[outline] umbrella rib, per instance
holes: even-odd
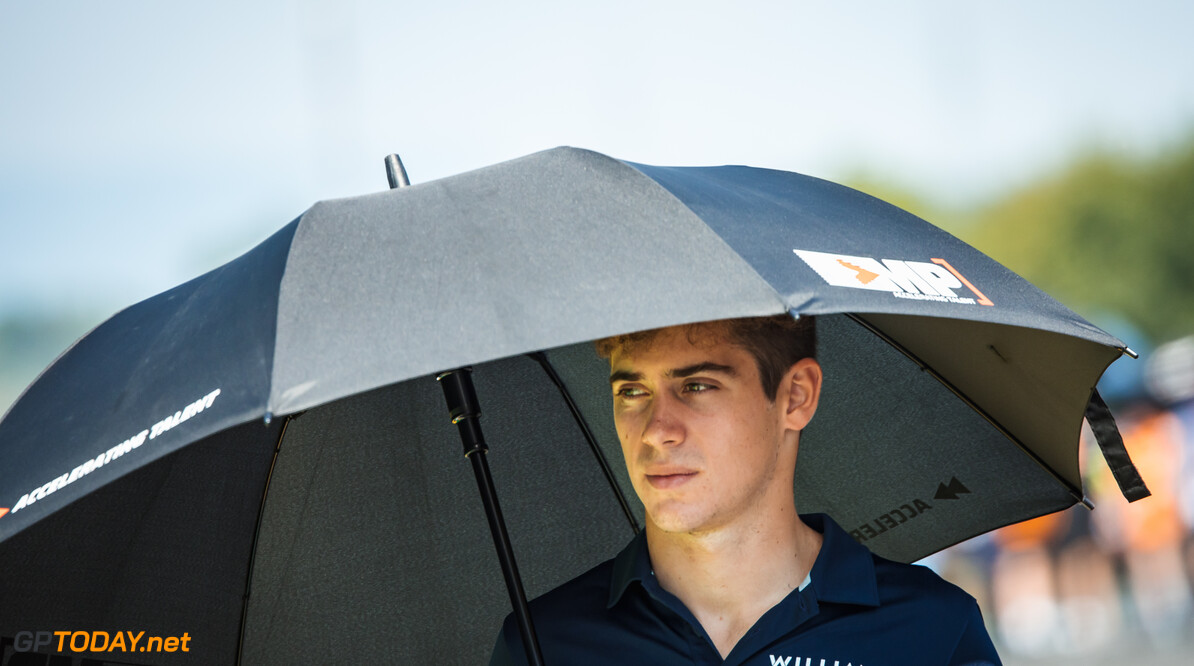
[[[263,489],[248,564],[246,575],[245,589],[242,601],[242,613],[237,643],[236,664],[242,664],[243,645],[247,623],[247,613],[248,605],[251,594],[252,578],[255,567],[255,562],[267,498],[281,444],[285,436],[288,426],[297,415],[289,415],[285,419],[280,429]]]
[[[579,409],[563,382],[543,351],[528,353],[527,356],[536,361],[555,385],[566,403],[575,421],[582,432],[617,500],[636,535],[641,531],[641,527],[617,483],[612,470],[595,437]]]
[[[1081,489],[1075,487],[976,403],[962,391],[916,355],[858,314],[852,313],[845,313],[847,317],[859,324],[903,354],[923,371],[929,374],[977,413],[998,431],[1006,437],[1027,456],[1036,463],[1066,489],[1077,502],[1088,503]]]

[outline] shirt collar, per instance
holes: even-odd
[[[851,537],[826,514],[801,514],[801,520],[823,535],[822,547],[810,573],[812,587],[817,599],[821,601],[878,606],[879,600],[873,558],[871,552]],[[618,603],[632,582],[643,584],[653,575],[644,529],[615,557],[611,576],[607,608],[611,608]]]
[[[645,530],[641,530],[621,552],[615,557],[612,571],[607,604],[607,609],[613,607],[621,598],[631,583],[637,581],[643,585],[648,577],[653,575],[647,548],[646,535]]]
[[[872,553],[848,534],[831,518],[824,514],[804,514],[800,517],[812,528],[822,533],[824,542],[811,570],[811,585],[819,601],[879,606],[879,597]]]

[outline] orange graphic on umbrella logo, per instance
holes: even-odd
[[[863,284],[868,284],[880,276],[876,273],[846,261],[842,259],[838,259],[838,263],[847,268],[856,272],[856,279]]]

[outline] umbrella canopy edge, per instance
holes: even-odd
[[[263,416],[272,360],[272,343],[276,330],[276,289],[296,225],[292,222],[240,257],[175,288],[121,311],[74,345],[33,383],[0,423],[0,450],[5,451],[5,465],[0,468],[0,506],[12,509],[0,518],[0,542],[81,497],[198,439]],[[94,386],[110,387],[97,396]]]

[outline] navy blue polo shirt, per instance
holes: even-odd
[[[648,665],[842,666],[1000,664],[974,599],[925,567],[894,562],[874,555],[823,514],[810,514],[801,518],[825,537],[808,581],[765,613],[741,639],[724,661],[704,629],[680,600],[660,587],[652,572],[645,534],[638,535],[619,555],[531,602],[530,606],[546,666]],[[498,638],[490,664],[496,666],[528,664],[515,620],[509,615]]]

